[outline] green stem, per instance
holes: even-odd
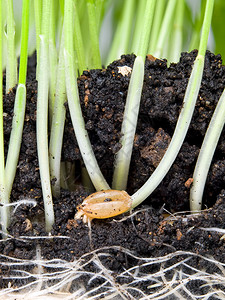
[[[134,32],[132,42],[131,51],[136,54],[137,54],[139,43],[140,38],[140,34],[142,31],[143,16],[145,11],[146,5],[146,0],[143,0],[138,2],[137,14],[135,28],[134,27]]]
[[[49,45],[49,75],[50,73],[49,80],[49,108],[49,113],[50,125],[51,123],[54,107],[55,98],[56,92],[56,84],[57,64],[57,53],[55,40],[56,18],[56,12],[55,8],[56,4],[55,1],[51,1],[50,16]]]
[[[96,6],[96,21],[98,34],[100,32],[100,28],[102,17],[103,10],[105,2],[105,0],[95,0]]]
[[[94,0],[86,0],[87,2],[88,19],[90,36],[91,47],[92,55],[92,64],[91,68],[97,69],[101,69],[102,67],[100,52],[99,45],[98,32],[96,16],[96,10]]]
[[[197,49],[197,48],[199,45],[201,33],[202,24],[204,19],[204,15],[206,4],[206,0],[202,0],[204,1],[201,1],[201,9],[196,18],[195,19],[194,25],[192,26],[192,30],[191,34],[192,34],[190,43],[189,44],[189,51],[192,51],[193,49]]]
[[[144,76],[144,61],[141,56],[137,56],[135,60],[131,77],[128,90],[121,131],[122,139],[121,137],[120,143],[122,146],[116,155],[114,165],[114,170],[112,186],[113,189],[122,190],[126,190],[128,176],[133,146],[133,142],[136,129],[137,120],[139,111],[140,100],[142,91]]]
[[[26,84],[27,62],[28,43],[29,33],[29,16],[30,0],[23,0],[22,22],[21,37],[21,52],[19,74],[19,84],[17,88],[15,101],[14,108],[14,114],[12,124],[12,130],[10,136],[5,172],[6,179],[6,183],[8,195],[10,195],[12,187],[16,172],[19,155],[22,139],[23,128],[25,112],[26,102],[26,89],[25,82]]]
[[[5,171],[7,191],[9,195],[10,195],[17,168],[17,166],[22,139],[25,112],[26,102],[26,88],[24,84],[19,84],[17,88],[16,93],[14,108],[14,114],[12,124],[12,130],[10,136],[9,147],[7,155],[6,166]]]
[[[206,180],[213,156],[221,134],[224,125],[225,115],[225,90],[224,90],[217,105],[204,138],[198,158],[195,168],[193,176],[193,184],[190,191],[190,205],[191,211],[197,211],[201,210],[203,193]]]
[[[142,28],[142,31],[140,31],[140,39],[138,48],[137,55],[140,56],[145,60],[148,48],[149,40],[152,24],[155,6],[156,0],[147,0],[145,10],[144,20]]]
[[[3,33],[2,22],[2,11],[0,8],[0,201],[1,205],[3,205],[0,209],[0,218],[1,228],[3,232],[3,233],[7,233],[7,228],[9,224],[9,208],[5,205],[9,203],[6,191],[5,180],[5,172],[4,167],[5,169],[4,148],[4,138],[3,117],[3,83],[2,62],[2,57],[3,47],[2,49],[3,42],[2,31]],[[0,0],[0,7],[2,7],[2,0]]]
[[[24,84],[25,86],[26,81],[27,67],[28,49],[29,29],[29,24],[30,4],[30,0],[23,0],[22,22],[21,39],[21,44],[20,59],[19,78],[19,84]]]
[[[132,26],[132,22],[134,18],[135,6],[135,1],[133,0],[125,0],[125,2],[123,8],[122,16],[117,27],[113,41],[108,58],[107,59],[107,65],[116,59],[119,59],[122,54],[128,53],[129,49],[131,30]]]
[[[50,231],[54,222],[54,214],[52,198],[50,180],[49,164],[48,149],[48,102],[49,80],[49,68],[48,70],[49,62],[48,49],[49,29],[50,23],[49,25],[50,14],[51,0],[43,0],[42,33],[40,36],[40,62],[39,60],[40,68],[40,72],[38,75],[38,89],[37,112],[37,145],[40,173],[44,204],[45,214],[45,223],[46,231]]]
[[[73,18],[73,0],[66,0],[65,3],[64,15],[65,43],[65,48],[64,52],[65,58],[66,83],[66,87],[68,99],[69,108],[72,121],[76,137],[80,150],[81,154],[90,177],[94,185],[97,190],[110,189],[106,181],[101,172],[95,157],[93,151],[87,132],[85,128],[85,125],[81,110],[78,89],[76,82],[74,63],[73,38],[73,29],[71,26]]]
[[[12,0],[8,0],[6,3],[7,7],[7,35],[6,33],[7,39],[7,53],[6,74],[6,93],[8,93],[17,83],[17,61],[15,49],[15,24],[13,12],[13,2]]]
[[[216,109],[210,124],[209,131],[208,129],[203,142],[202,149],[200,153],[199,158],[197,162],[193,177],[194,181],[193,183],[193,187],[190,194],[190,206],[191,210],[197,210],[201,209],[201,204],[203,191],[207,173],[212,159],[213,153],[214,153],[213,148],[217,144],[220,134],[222,130],[221,126],[223,126],[223,112],[218,111],[224,109],[224,93],[221,98],[220,103],[216,106],[220,105]],[[198,55],[204,55],[205,53],[208,41],[208,37],[211,24],[212,15],[214,6],[214,0],[207,0],[204,19],[203,24],[202,35],[201,37]],[[212,153],[209,153],[209,150],[205,148],[208,144],[211,149]],[[214,141],[214,145],[210,143]],[[211,126],[213,126],[213,132]]]
[[[78,62],[79,74],[81,75],[86,68],[87,70],[87,68],[85,60],[85,53],[84,48],[83,41],[80,24],[79,19],[79,15],[77,9],[77,5],[75,2],[74,9],[75,16],[74,21],[74,30],[75,48],[78,60]]]
[[[113,180],[112,187],[119,190],[125,190],[127,185],[128,176],[133,146],[133,142],[136,129],[140,103],[143,84],[144,78],[144,72],[145,60],[151,28],[155,4],[156,0],[147,0],[146,4],[145,11],[142,34],[141,34],[139,46],[137,51],[138,55],[135,60],[131,77],[129,85],[124,114],[121,131],[122,137],[120,141],[122,146],[116,155],[115,159],[114,168]]]
[[[205,16],[203,26],[202,35],[200,43],[201,47],[201,51],[196,58],[187,87],[182,107],[176,126],[174,133],[168,148],[161,161],[156,169],[147,181],[137,192],[132,195],[132,207],[134,208],[142,202],[152,193],[162,180],[165,176],[173,163],[182,145],[191,121],[191,120],[200,88],[204,65],[204,57],[207,45],[207,34],[209,31],[210,26],[213,7],[213,1],[207,0],[207,5],[205,13]]]
[[[57,77],[56,92],[54,110],[52,120],[52,124],[51,129],[49,150],[50,168],[51,179],[54,179],[54,185],[52,185],[52,188],[54,196],[57,197],[60,195],[60,169],[61,153],[63,137],[65,118],[65,107],[64,105],[66,101],[66,96],[65,73],[64,50],[64,30],[63,28],[60,47],[59,60],[57,72]]]
[[[40,49],[40,43],[41,25],[42,7],[42,0],[34,0],[34,6],[35,18],[35,22],[36,40],[36,53],[37,61],[36,74],[36,78],[38,78],[39,68],[39,59],[40,53],[39,55]]]
[[[174,15],[175,5],[176,7],[177,1],[178,0],[169,0],[167,5],[165,13],[161,27],[159,34],[159,37],[157,42],[156,49],[154,52],[154,56],[158,58],[161,58],[163,51],[163,47],[166,40],[168,36],[168,32],[172,31],[171,30],[172,19]]]
[[[152,29],[150,37],[149,47],[148,52],[149,54],[153,54],[155,51],[157,42],[159,35],[160,27],[162,23],[162,19],[165,8],[166,2],[165,0],[157,0],[156,5],[153,22]]]
[[[214,0],[207,0],[206,6],[204,19],[202,29],[202,33],[199,47],[198,54],[199,55],[203,55],[204,57],[207,46],[209,33],[211,25],[211,22],[214,5]]]
[[[63,17],[64,15],[64,0],[59,0],[60,8],[60,10]]]
[[[22,17],[21,42],[20,60],[19,77],[19,84],[17,88],[15,101],[14,108],[14,114],[12,124],[12,132],[11,130],[9,145],[7,158],[5,172],[5,184],[7,192],[7,201],[8,203],[16,172],[19,155],[21,145],[23,128],[25,111],[26,101],[26,89],[25,82],[26,84],[27,62],[28,45],[29,31],[29,18],[30,0],[23,0]],[[5,218],[9,217],[6,213]],[[7,219],[6,224],[10,223]],[[9,214],[9,208],[7,212]]]
[[[178,62],[181,54],[182,49],[183,37],[183,28],[184,10],[185,4],[184,0],[179,0],[177,4],[175,13],[175,17],[171,34],[172,35],[171,39],[170,48],[169,50],[170,56],[168,60],[168,62]]]

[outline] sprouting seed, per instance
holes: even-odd
[[[102,190],[104,191],[97,192],[90,195],[86,198],[84,200],[77,208],[77,212],[75,216],[75,219],[83,218],[83,222],[86,223],[91,220],[95,218],[102,219],[113,217],[123,213],[131,209],[132,202],[131,198],[126,191],[112,190]]]

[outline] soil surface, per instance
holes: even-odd
[[[47,236],[44,227],[44,213],[36,145],[36,115],[37,87],[34,56],[29,62],[27,84],[27,102],[23,138],[17,171],[11,197],[12,202],[24,199],[34,199],[38,202],[36,206],[21,204],[12,215],[12,222],[9,228],[10,239],[0,243],[0,254],[22,259],[33,259],[36,255],[36,245],[40,245],[42,256],[47,259],[57,258],[73,261],[89,251],[107,246],[119,246],[129,249],[137,255],[146,257],[161,256],[178,250],[191,251],[200,255],[212,256],[221,262],[225,262],[224,237],[222,233],[201,229],[205,228],[223,228],[225,220],[225,142],[225,130],[221,136],[208,175],[203,202],[204,212],[196,216],[181,215],[168,218],[165,213],[169,214],[189,210],[189,196],[190,186],[187,181],[191,178],[202,141],[213,112],[225,85],[225,70],[220,56],[207,52],[203,78],[193,118],[185,141],[175,162],[161,184],[149,198],[139,207],[134,212],[145,207],[145,209],[120,222],[121,216],[113,219],[101,220],[93,220],[91,227],[91,242],[89,228],[81,222],[75,223],[73,218],[78,204],[92,192],[91,188],[82,184],[81,170],[83,170],[83,164],[72,126],[68,108],[66,118],[62,158],[68,178],[68,185],[71,191],[62,190],[60,198],[54,199],[54,206],[56,221],[51,232],[52,236],[67,236],[69,239],[51,238],[53,239],[21,240],[20,236]],[[138,190],[146,181],[158,165],[166,150],[171,139],[181,107],[193,63],[198,52],[194,51],[190,53],[182,53],[179,63],[168,66],[166,60],[155,60],[149,55],[145,66],[145,77],[128,183],[127,192],[131,194]],[[105,69],[85,71],[78,81],[82,111],[93,149],[101,169],[110,185],[112,178],[114,157],[120,148],[119,140],[125,102],[131,74],[123,75],[120,67],[127,66],[132,68],[135,55],[127,55],[114,62]],[[11,93],[4,97],[4,119],[5,155],[7,151],[13,114],[13,108],[16,90],[14,88]],[[105,264],[115,272],[133,265],[134,261],[126,259],[125,254],[118,258],[118,253],[105,260]],[[4,279],[1,275],[10,273],[10,267],[5,266],[0,271],[0,286],[7,286],[9,280]],[[14,285],[24,284],[15,280]],[[0,257],[2,261],[7,258]]]

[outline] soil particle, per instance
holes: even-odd
[[[152,140],[149,141],[146,146],[143,147],[143,149],[140,149],[140,153],[141,157],[149,162],[149,164],[153,165],[155,169],[157,167],[166,151],[171,139],[169,135],[165,133],[163,129],[161,128],[159,128],[157,132],[155,134]]]

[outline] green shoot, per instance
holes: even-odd
[[[71,25],[73,18],[73,0],[65,1],[64,18],[64,26],[65,48],[64,52],[65,58],[66,84],[66,88],[67,92],[69,108],[72,121],[76,137],[84,163],[94,185],[97,190],[109,189],[109,187],[101,172],[94,155],[88,135],[86,130],[81,110],[78,89],[76,82],[74,63],[73,38],[73,33]]]
[[[41,25],[42,7],[42,0],[34,0],[34,4],[35,20],[36,39],[36,51],[37,61],[36,74],[37,79],[38,77],[39,63],[39,59],[40,53],[39,55],[40,43]]]
[[[163,53],[163,48],[169,32],[171,31],[172,19],[174,15],[175,8],[177,3],[177,0],[169,0],[167,5],[164,17],[162,23],[157,42],[155,51],[153,53],[154,56],[158,58],[161,58]]]
[[[189,46],[189,51],[192,51],[193,49],[197,49],[198,46],[200,41],[200,35],[203,22],[204,18],[204,14],[206,2],[206,0],[202,1],[201,2],[201,7],[200,12],[198,12],[196,17],[195,18],[194,23],[195,23],[193,27],[192,25],[192,31],[191,40]]]
[[[25,85],[26,81],[27,67],[28,46],[29,30],[29,22],[30,4],[30,0],[23,0],[22,22],[21,37],[21,44],[20,59],[19,78],[19,84]]]
[[[191,211],[197,211],[201,210],[202,204],[202,198],[205,184],[207,176],[213,156],[224,125],[225,115],[225,90],[224,90],[217,105],[204,138],[198,158],[195,168],[193,176],[193,184],[190,191],[190,205]]]
[[[113,188],[120,190],[126,189],[129,170],[133,146],[133,142],[136,129],[139,110],[140,103],[143,84],[144,78],[144,69],[145,57],[147,53],[147,49],[148,45],[155,4],[156,0],[147,0],[146,5],[142,32],[139,43],[139,47],[137,52],[137,56],[135,60],[128,90],[121,132],[122,136],[120,142],[122,146],[116,155],[115,161],[114,165],[115,165],[112,184]]]
[[[143,21],[143,17],[145,12],[146,4],[146,0],[142,0],[144,1],[139,1],[139,4],[137,8],[137,15],[136,20],[133,37],[132,41],[131,52],[136,53],[137,53],[139,44],[140,36],[140,32],[142,31]]]
[[[153,54],[155,52],[158,36],[159,36],[160,26],[162,22],[163,14],[165,9],[166,1],[164,0],[158,0],[156,1],[156,5],[155,12],[153,22],[152,29],[150,37],[149,47],[148,52],[149,54]]]
[[[96,12],[95,1],[93,0],[86,0],[87,4],[88,18],[89,25],[90,37],[92,47],[91,52],[92,50],[92,68],[99,69],[103,68],[102,67],[100,53],[99,45],[98,32],[98,24],[96,16]]]
[[[178,62],[182,51],[182,47],[183,39],[182,41],[183,35],[183,28],[184,10],[185,4],[184,0],[179,0],[175,9],[175,16],[173,24],[173,28],[171,34],[172,36],[170,45],[171,45],[170,49],[169,50],[170,53],[168,61],[171,62]]]
[[[50,231],[54,222],[54,214],[52,198],[50,180],[49,168],[48,145],[48,102],[49,80],[49,72],[48,68],[49,62],[49,51],[48,47],[49,27],[51,0],[43,0],[43,8],[42,25],[40,39],[40,49],[38,83],[38,89],[37,112],[37,146],[41,180],[45,213],[45,223],[46,231]]]
[[[106,1],[104,0],[95,0],[96,10],[96,27],[99,34],[100,30],[100,27],[103,13],[104,9],[104,5]]]
[[[135,193],[132,196],[133,201],[132,206],[134,208],[142,202],[152,193],[162,180],[169,170],[175,159],[182,145],[188,129],[194,109],[198,94],[201,82],[204,65],[204,58],[207,45],[208,37],[213,9],[214,1],[208,0],[207,1],[203,26],[198,55],[195,60],[184,98],[183,104],[174,133],[168,148],[158,166],[150,177],[144,185]]]
[[[119,23],[117,27],[113,41],[107,60],[107,64],[111,63],[114,60],[119,58],[122,54],[127,53],[129,49],[130,37],[131,35],[132,21],[134,17],[135,7],[135,1],[133,0],[125,0],[123,6],[122,17],[119,21]]]
[[[223,58],[225,57],[225,47],[224,43],[223,38],[225,35],[225,29],[223,21],[224,21],[225,5],[225,1],[223,0],[217,0],[216,3],[212,20],[212,25],[213,33],[215,41],[215,53],[220,53]]]
[[[61,153],[63,137],[65,118],[65,108],[64,104],[66,101],[66,96],[65,73],[64,50],[64,37],[63,39],[64,32],[63,28],[60,47],[58,68],[57,69],[57,75],[56,92],[54,109],[52,119],[52,124],[51,129],[49,150],[50,168],[51,179],[55,181],[52,187],[53,193],[56,198],[60,195],[60,169]]]
[[[2,11],[0,8],[0,204],[3,205],[0,209],[0,218],[3,232],[6,233],[9,222],[9,208],[4,205],[8,204],[8,199],[6,191],[5,182],[5,169],[4,163],[5,165],[4,152],[4,140],[3,119],[3,83],[2,62],[2,48],[3,42],[2,31],[3,33],[2,24]],[[2,0],[0,0],[0,7],[2,7]]]
[[[49,114],[50,122],[51,122],[54,106],[56,90],[56,78],[57,58],[57,54],[55,38],[56,17],[56,1],[51,1],[50,16],[50,23],[49,28],[50,26],[49,33],[49,42],[48,40],[49,48],[49,71],[51,75],[49,78],[50,82],[49,83],[49,90],[50,94],[49,101]]]
[[[85,55],[83,41],[80,24],[79,19],[79,15],[77,9],[77,5],[75,2],[74,8],[74,12],[75,16],[74,19],[74,32],[75,48],[77,56],[78,62],[78,67],[80,75],[81,75],[86,68]]]
[[[27,60],[28,47],[29,25],[29,10],[30,0],[23,0],[22,15],[21,41],[21,47],[19,75],[19,83],[17,88],[15,101],[14,108],[14,114],[12,124],[12,130],[10,136],[9,146],[8,151],[5,170],[6,182],[8,196],[10,195],[12,187],[16,172],[20,149],[22,138],[24,118],[25,114],[26,100],[26,86]]]
[[[131,77],[129,85],[126,103],[121,131],[122,137],[120,141],[122,146],[116,155],[114,165],[114,170],[112,186],[113,189],[122,190],[126,189],[131,157],[132,154],[133,144],[137,121],[142,90],[143,85],[144,73],[144,61],[142,57],[138,56],[135,60]]]
[[[8,93],[17,83],[17,61],[15,49],[15,23],[13,13],[13,0],[8,0],[7,2],[6,0],[7,12],[7,29],[6,33],[7,41],[7,54],[6,73],[6,93]]]
[[[137,56],[140,56],[145,61],[146,56],[148,48],[150,35],[154,13],[155,6],[156,0],[147,0],[146,2],[145,13],[143,19],[143,26],[144,27],[140,28],[140,40],[138,45]]]
[[[92,48],[90,36],[89,24],[88,20],[87,1],[81,1],[75,0],[74,17],[73,22],[74,20],[74,30],[75,28],[75,24],[78,20],[77,21],[75,20],[76,16],[76,10],[79,18],[79,25],[82,37],[84,54],[85,60],[85,65],[91,68],[93,61],[92,57],[93,53]],[[76,39],[76,36],[73,37]],[[76,56],[77,56],[78,59],[78,53]]]

